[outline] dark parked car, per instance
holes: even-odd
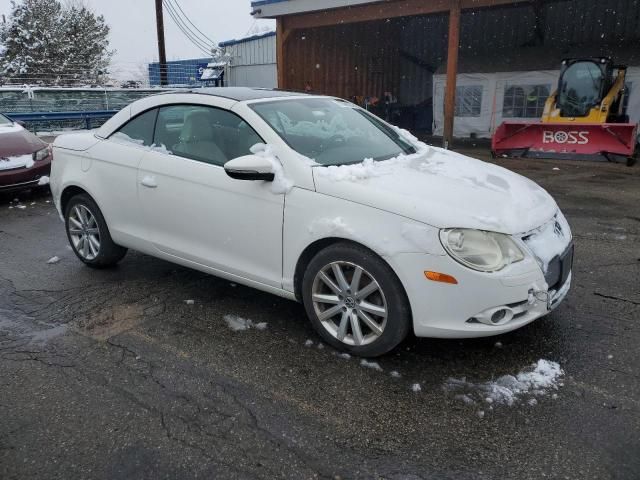
[[[41,177],[48,177],[50,173],[52,156],[51,149],[48,144],[27,130],[21,125],[0,114],[0,191],[29,188],[47,184],[49,180]]]

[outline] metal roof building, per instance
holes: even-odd
[[[228,63],[225,77],[227,86],[234,86],[275,88],[277,84],[276,47],[276,33],[272,31],[235,40],[224,41],[219,44],[223,51]]]

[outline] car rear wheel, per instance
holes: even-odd
[[[116,245],[111,238],[107,225],[100,210],[93,200],[87,194],[80,194],[71,198],[65,209],[65,223],[67,234],[71,247],[78,258],[87,265],[94,268],[106,268],[116,264],[127,254],[127,249]]]
[[[408,334],[411,322],[410,308],[403,287],[392,269],[380,258],[371,251],[353,244],[339,243],[320,251],[311,261],[303,277],[302,294],[305,308],[315,329],[325,341],[338,349],[363,357],[374,357],[384,354],[396,347]]]

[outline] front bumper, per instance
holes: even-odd
[[[41,177],[50,175],[51,169],[51,159],[46,159],[41,161],[35,162],[31,168],[22,168],[0,171],[0,191],[12,191],[32,188],[37,187]]]
[[[570,272],[562,285],[549,289],[542,271],[535,260],[528,258],[507,268],[498,274],[490,274],[469,270],[446,256],[418,254],[400,254],[389,260],[405,286],[412,310],[415,335],[421,337],[450,338],[469,338],[499,335],[519,328],[549,313],[563,301],[570,289],[571,281]],[[425,279],[424,270],[438,271],[454,276],[458,281],[457,285],[433,282]],[[512,314],[499,319],[497,323],[479,321],[490,319],[492,314],[501,309],[509,309]]]

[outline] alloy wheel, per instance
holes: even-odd
[[[71,209],[68,220],[67,225],[69,236],[77,253],[84,259],[90,261],[95,259],[98,255],[100,251],[100,232],[96,218],[86,206],[81,204],[77,204]]]
[[[388,310],[386,297],[381,287],[374,277],[363,268],[350,262],[338,261],[329,264],[322,268],[315,276],[312,287],[312,301],[315,312],[322,325],[331,335],[344,344],[355,346],[367,345],[375,341],[383,334],[387,321]]]

